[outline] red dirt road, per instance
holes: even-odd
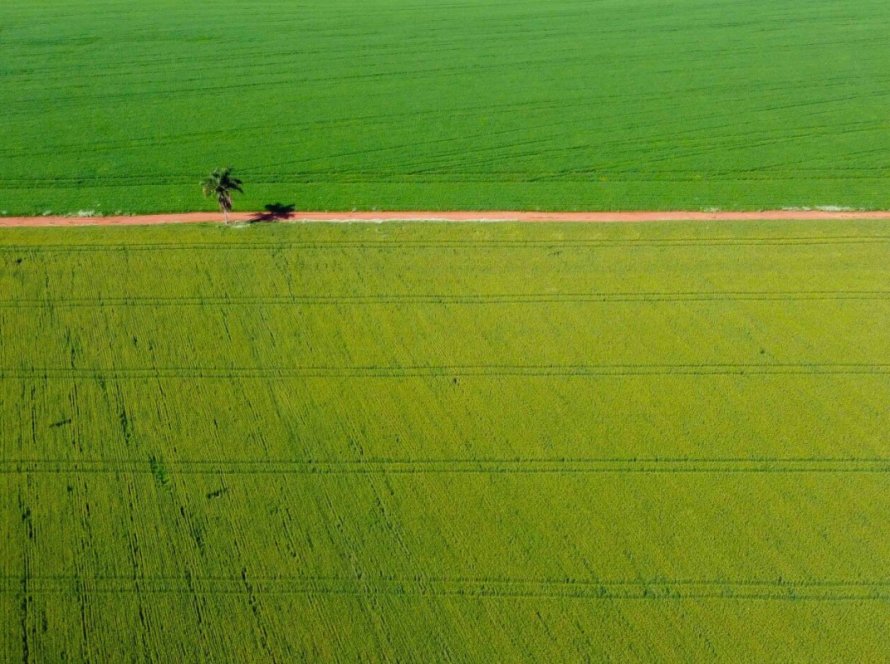
[[[671,221],[753,221],[776,220],[834,221],[849,220],[890,220],[890,211],[775,210],[750,212],[645,211],[637,212],[545,212],[507,211],[433,212],[429,211],[367,212],[299,212],[273,217],[268,213],[235,213],[230,216],[231,221],[244,223],[253,222],[376,223],[411,221],[428,222],[515,222],[538,223],[551,222],[574,223],[629,223]],[[213,212],[193,212],[147,215],[78,217],[72,216],[0,217],[0,227],[128,226],[197,223],[222,223],[221,214]]]

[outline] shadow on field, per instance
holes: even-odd
[[[286,220],[292,218],[295,211],[295,204],[272,203],[264,206],[264,212],[259,213],[248,221],[251,223],[255,223],[272,222],[282,220]]]

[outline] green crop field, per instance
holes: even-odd
[[[447,225],[188,227],[3,231],[0,237],[0,660],[34,662],[465,661],[877,661],[885,659],[890,622],[890,335],[890,223],[839,224]]]
[[[179,0],[32,0],[0,2],[0,214],[178,211],[212,208],[201,196],[197,181],[214,167],[232,164],[248,184],[241,210],[278,202],[302,209],[536,209],[751,209],[805,206],[890,207],[890,39],[890,4],[885,0],[475,0],[442,3],[401,0],[330,0],[202,3]]]

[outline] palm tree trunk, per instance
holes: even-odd
[[[228,215],[228,209],[224,206],[223,205],[224,218],[224,222],[227,226],[229,222]]]

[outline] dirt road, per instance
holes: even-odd
[[[436,222],[612,223],[630,223],[672,221],[700,221],[704,222],[780,220],[836,221],[841,220],[890,220],[890,211],[872,211],[868,212],[817,210],[777,210],[749,212],[652,211],[624,212],[583,212],[457,211],[441,212],[424,211],[370,212],[296,212],[277,215],[272,213],[233,213],[230,218],[232,223],[294,222],[337,223],[380,223],[405,221]],[[122,216],[96,216],[88,217],[66,216],[0,217],[0,227],[140,226],[147,225],[195,223],[222,223],[221,214],[213,212],[190,212],[162,214]]]

